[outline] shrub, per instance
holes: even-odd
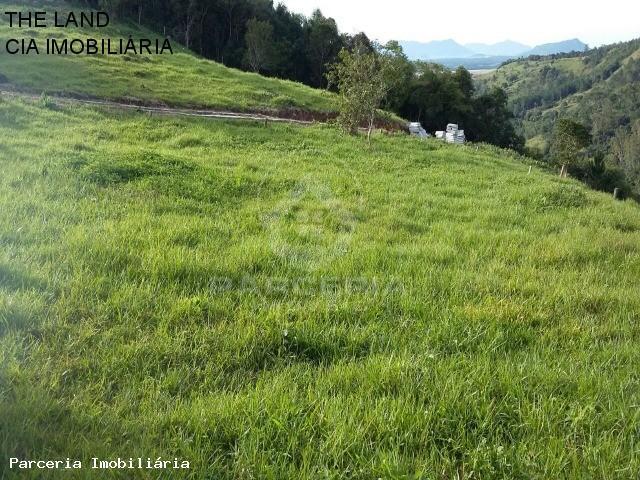
[[[40,97],[39,102],[40,106],[47,109],[53,110],[57,109],[57,106],[53,99],[44,92],[43,92]]]
[[[585,183],[595,190],[611,193],[617,188],[621,190],[623,199],[632,195],[633,189],[626,177],[624,172],[620,168],[606,166],[603,161],[596,158],[582,165],[571,167],[571,174]]]
[[[272,101],[273,105],[277,108],[286,109],[291,108],[296,106],[295,101],[291,98],[287,96],[281,95],[280,95],[272,99]]]
[[[591,135],[586,127],[572,120],[566,119],[559,119],[556,124],[554,135],[551,147],[552,159],[559,165],[577,165],[584,151],[591,143]]]

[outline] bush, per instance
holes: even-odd
[[[633,189],[626,177],[624,172],[620,168],[606,166],[602,158],[597,157],[583,164],[574,166],[570,168],[570,174],[584,182],[592,188],[604,192],[613,193],[615,188],[621,189],[623,198],[630,197],[633,193]]]
[[[274,98],[273,98],[272,102],[275,107],[283,109],[287,109],[295,107],[296,105],[295,101],[291,98],[287,96],[281,95],[278,96]]]
[[[580,165],[580,157],[583,156],[585,149],[590,146],[592,139],[589,131],[587,127],[570,119],[562,118],[556,122],[553,139],[551,145],[551,159],[558,165]]]
[[[53,110],[57,109],[57,106],[53,99],[43,92],[40,97],[39,102],[41,107],[48,109]]]

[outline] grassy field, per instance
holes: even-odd
[[[260,479],[375,478],[631,479],[640,472],[640,315],[640,210],[634,202],[614,202],[610,197],[528,167],[521,159],[488,147],[452,147],[405,137],[377,136],[370,150],[362,138],[344,138],[331,129],[167,119],[5,99],[0,109],[0,478],[160,478],[156,472],[9,472],[6,457],[47,458],[177,457],[191,461],[192,470],[174,473],[170,478]]]
[[[131,100],[150,103],[162,103],[173,106],[187,106],[228,109],[238,111],[284,111],[295,109],[321,113],[335,111],[335,95],[293,82],[266,78],[255,74],[238,71],[198,57],[175,42],[172,43],[174,55],[166,53],[160,56],[138,55],[115,56],[57,55],[10,55],[4,51],[4,43],[9,38],[34,38],[41,47],[48,37],[61,38],[157,38],[156,34],[132,24],[127,25],[113,21],[111,26],[99,29],[49,28],[9,28],[8,16],[0,15],[0,79],[4,78],[12,86],[29,91],[91,96],[113,100]],[[0,0],[2,11],[26,11],[25,7]],[[46,12],[69,9],[62,2],[48,2]]]

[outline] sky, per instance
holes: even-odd
[[[384,42],[391,40],[409,40],[425,42],[452,38],[461,43],[494,43],[506,40],[518,41],[532,46],[574,38],[578,38],[592,47],[640,37],[640,0],[630,0],[605,1],[599,0],[537,0],[525,2],[514,0],[396,0],[392,1],[370,0],[274,0],[274,4],[283,3],[292,11],[309,15],[315,8],[320,8],[325,16],[334,17],[341,31],[348,33],[364,32],[371,38]]]

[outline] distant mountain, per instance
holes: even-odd
[[[464,45],[467,48],[478,54],[490,57],[517,57],[532,49],[531,47],[520,43],[508,40],[500,43],[492,44],[473,43]]]
[[[460,62],[466,59],[486,59],[485,64],[493,64],[498,65],[503,61],[510,58],[525,57],[532,55],[539,55],[543,56],[564,53],[569,53],[575,51],[581,52],[589,49],[586,44],[577,39],[573,39],[560,42],[539,45],[533,48],[510,40],[494,44],[473,43],[462,45],[451,39],[439,41],[434,41],[425,43],[410,41],[399,42],[406,55],[412,60],[446,60],[451,64],[465,64],[469,62]]]
[[[588,45],[577,39],[570,40],[554,43],[545,44],[537,46],[519,56],[539,55],[543,56],[564,53],[569,53],[574,51],[578,52],[582,52],[588,49]]]
[[[478,53],[467,48],[453,40],[449,39],[448,40],[436,41],[425,43],[409,41],[401,42],[400,43],[406,55],[412,60],[434,60],[446,58],[470,58]]]

